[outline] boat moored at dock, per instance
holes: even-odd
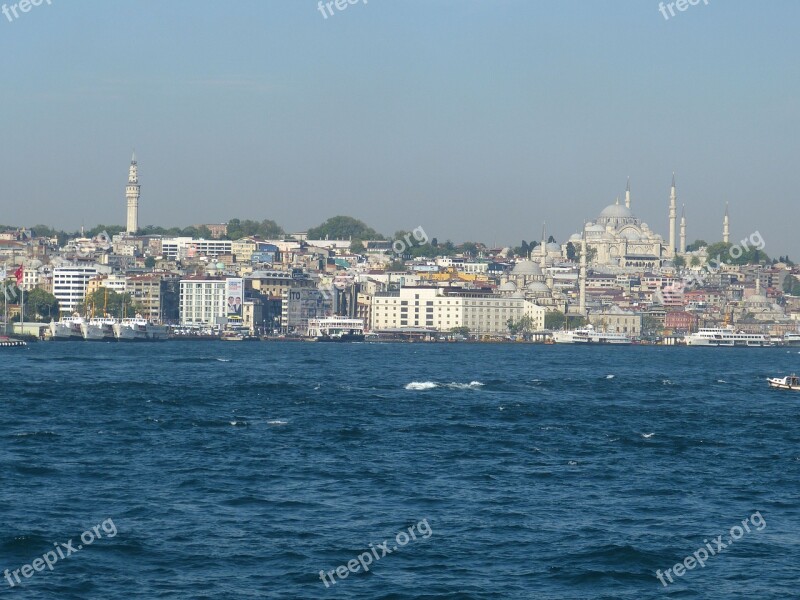
[[[313,319],[308,319],[308,336],[316,341],[333,342],[341,342],[364,341],[365,337],[364,330],[364,323],[362,319],[352,318],[337,316],[326,317]]]
[[[591,325],[587,325],[586,327],[573,330],[553,331],[553,341],[557,344],[596,344],[619,345],[629,345],[633,342],[630,337],[622,333],[610,332],[602,332],[597,330]]]
[[[731,327],[724,328],[701,328],[695,333],[690,334],[685,337],[686,346],[736,347],[768,347],[774,345],[767,335],[750,333],[735,330]]]

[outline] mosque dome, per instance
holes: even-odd
[[[512,282],[505,282],[498,287],[498,291],[503,292],[516,292],[517,290],[517,286]]]
[[[569,241],[574,242],[580,242],[582,239],[581,234],[577,233],[570,235]]]
[[[633,214],[629,208],[621,204],[617,203],[607,206],[600,214],[600,218],[633,218]]]
[[[511,274],[515,276],[532,276],[539,277],[543,276],[542,270],[538,264],[529,260],[523,260],[518,262],[517,262],[512,270]]]
[[[546,250],[549,252],[560,252],[561,250],[560,246],[556,243],[552,242],[546,244]]]
[[[527,292],[531,293],[540,294],[550,294],[551,290],[545,283],[541,282],[533,282],[528,284],[526,288]]]
[[[754,294],[745,299],[745,303],[749,306],[758,306],[762,305],[767,306],[771,306],[771,302],[764,296],[760,294]]]

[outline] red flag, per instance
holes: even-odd
[[[16,282],[18,286],[22,284],[23,280],[23,275],[24,271],[22,266],[21,266],[15,271],[14,275],[16,279]]]

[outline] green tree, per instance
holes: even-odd
[[[687,247],[687,252],[691,252],[696,251],[703,247],[707,247],[708,243],[704,240],[698,239],[691,243]]]
[[[545,315],[545,329],[552,330],[562,329],[566,322],[566,315],[560,311],[556,310],[554,311],[548,311]]]
[[[48,322],[53,319],[58,319],[59,313],[59,304],[57,299],[51,294],[39,288],[36,288],[25,293],[24,301],[25,303],[25,321]]]
[[[309,229],[307,233],[308,239],[320,239],[343,240],[355,239],[366,240],[372,240],[385,239],[380,234],[361,221],[348,216],[337,216],[329,219],[320,225]]]
[[[355,239],[351,242],[350,251],[355,254],[360,254],[364,253],[366,249],[363,244],[361,240]]]
[[[530,333],[533,329],[534,323],[532,318],[528,315],[524,315],[516,321],[510,318],[507,322],[507,326],[511,335],[516,335]]]
[[[697,256],[693,256],[691,260],[691,266],[694,267],[700,266],[701,262],[700,258]]]
[[[149,269],[153,269],[154,268],[156,264],[156,260],[154,257],[150,256],[151,257],[146,257],[144,262],[144,266]]]
[[[685,267],[686,265],[686,260],[684,256],[677,255],[673,260],[673,263],[676,268],[680,269]]]
[[[646,337],[650,337],[658,335],[662,332],[662,326],[660,321],[656,318],[650,315],[642,315],[642,335]]]
[[[578,251],[575,246],[572,242],[568,242],[566,246],[566,254],[569,261],[575,262],[578,257]]]
[[[398,260],[394,260],[386,268],[386,272],[405,272],[405,266],[403,262]]]
[[[450,332],[458,335],[469,336],[471,331],[469,327],[464,326],[460,326],[458,327],[454,327],[450,329]]]

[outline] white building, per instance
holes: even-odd
[[[194,324],[215,325],[226,315],[226,279],[193,278],[181,280],[180,285],[179,317],[182,325]]]
[[[397,291],[377,293],[372,299],[371,310],[371,326],[374,331],[405,328],[424,328],[445,332],[457,327],[468,327],[471,333],[478,335],[504,335],[509,333],[508,320],[518,321],[525,315],[530,316],[534,323],[534,330],[544,330],[544,316],[546,309],[519,297],[500,297],[475,291],[463,290],[454,291],[441,288],[421,287],[404,287]]]
[[[53,294],[59,302],[60,312],[65,313],[72,313],[80,302],[84,300],[89,281],[98,275],[98,265],[87,266],[79,265],[77,266],[68,266],[56,267],[53,272]]]
[[[169,260],[181,260],[201,256],[214,257],[226,254],[232,254],[232,241],[228,240],[209,239],[194,239],[190,237],[179,237],[175,238],[164,238],[161,243],[162,249],[162,258]]]

